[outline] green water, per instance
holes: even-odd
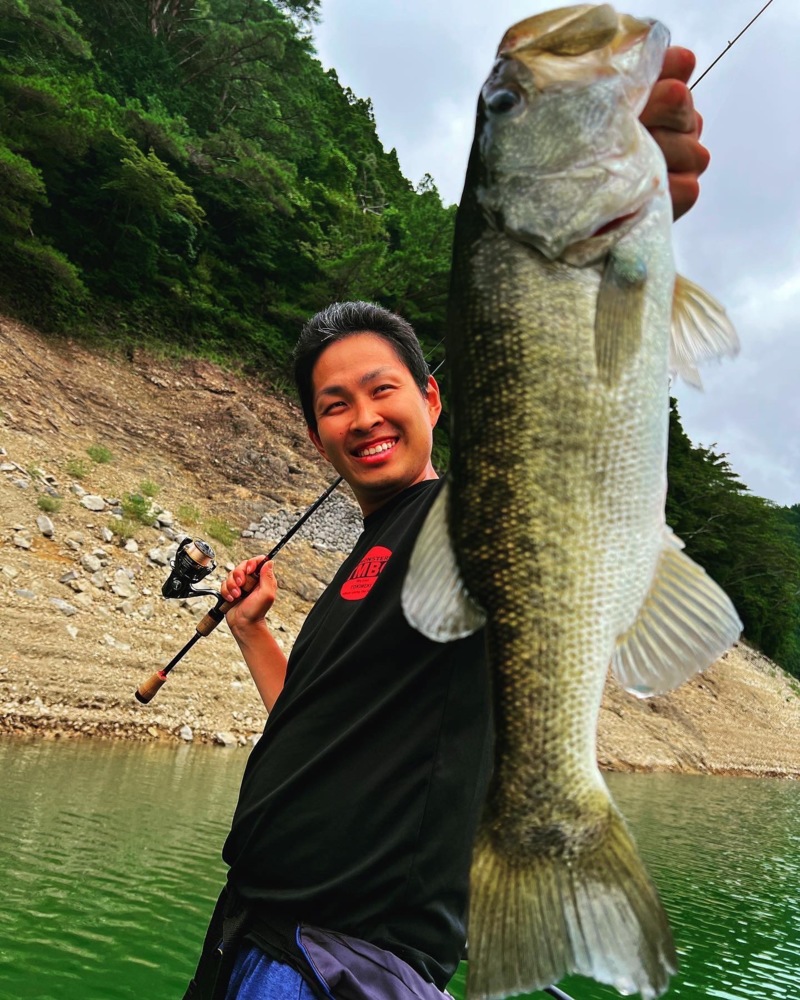
[[[180,999],[193,970],[212,904],[225,878],[220,853],[247,754],[202,747],[167,748],[124,744],[0,741],[0,1000],[115,1000],[119,998]]]
[[[0,1000],[115,1000],[119,998],[179,999],[192,971],[211,907],[225,873],[219,857],[246,757],[245,752],[198,747],[0,741]],[[682,968],[666,997],[726,1000],[794,1000],[800,996],[800,782],[672,776],[615,776],[609,782],[632,826],[674,926]],[[619,994],[575,977],[561,984],[576,1000],[606,1000]]]

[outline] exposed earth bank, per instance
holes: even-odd
[[[229,564],[271,548],[297,513],[314,500],[333,478],[306,438],[299,407],[263,383],[202,360],[167,360],[142,351],[108,354],[71,341],[47,338],[15,321],[0,320],[0,733],[51,738],[88,737],[248,744],[262,730],[265,713],[225,624],[193,647],[154,700],[144,707],[134,700],[133,691],[193,637],[195,624],[214,600],[166,601],[160,594],[176,544],[186,535],[208,539],[217,551],[218,570],[202,585],[213,587]],[[616,770],[673,770],[730,774],[800,776],[800,684],[743,642],[709,670],[670,695],[639,702],[609,683],[600,718],[598,758],[603,767]],[[270,617],[287,651],[307,612],[340,563],[359,518],[351,497],[341,491],[280,554],[275,565],[281,592]]]

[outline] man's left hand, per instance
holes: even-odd
[[[693,206],[699,196],[699,176],[708,168],[710,153],[699,141],[702,130],[702,117],[695,111],[691,92],[687,85],[695,66],[695,56],[690,50],[673,46],[667,49],[661,74],[652,91],[640,118],[663,152],[666,161],[674,219],[678,219]]]

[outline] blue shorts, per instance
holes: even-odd
[[[270,958],[257,946],[244,943],[239,950],[226,994],[225,1000],[316,1000],[315,995],[300,973],[290,966]]]

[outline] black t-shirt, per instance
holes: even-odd
[[[365,519],[365,528],[353,551],[308,616],[293,648],[283,689],[247,765],[223,859],[230,865],[229,880],[240,896],[265,918],[291,919],[354,935],[393,952],[443,988],[463,953],[471,849],[489,775],[491,751],[490,696],[482,633],[446,645],[432,642],[407,625],[399,600],[412,546],[440,484],[436,480],[414,485]]]

